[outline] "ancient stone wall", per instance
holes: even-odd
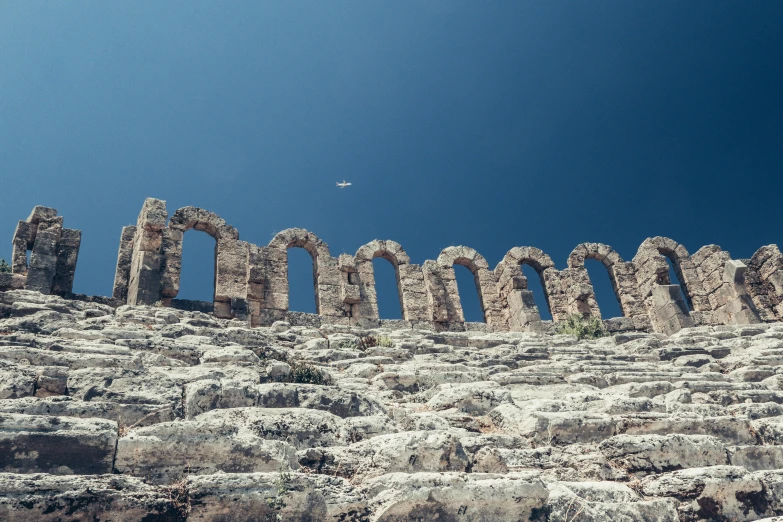
[[[216,239],[214,314],[221,318],[245,318],[255,327],[288,318],[288,248],[305,248],[313,259],[314,291],[320,323],[372,327],[380,324],[372,260],[378,256],[389,261],[395,269],[402,314],[400,325],[444,331],[459,331],[479,327],[465,322],[453,266],[458,263],[472,272],[488,331],[527,331],[541,323],[541,316],[520,266],[526,264],[534,268],[540,277],[548,308],[555,322],[574,314],[601,318],[590,277],[584,265],[586,259],[598,259],[606,268],[624,317],[610,320],[612,330],[652,330],[671,334],[688,325],[745,324],[779,320],[783,289],[783,258],[775,246],[764,247],[747,264],[735,260],[715,245],[706,246],[691,256],[685,247],[668,238],[657,237],[644,240],[632,262],[626,262],[609,245],[583,242],[572,251],[565,269],[558,270],[549,256],[535,247],[513,247],[493,271],[482,255],[467,246],[455,246],[444,249],[436,259],[414,265],[399,242],[374,240],[358,249],[355,255],[332,256],[326,243],[305,229],[289,229],[278,233],[266,247],[240,241],[237,231],[217,215],[202,209],[187,207],[177,210],[165,226],[165,202],[149,199],[145,202],[136,227],[125,227],[121,237],[114,296],[130,304],[170,303],[178,294],[183,232],[192,228],[206,232]],[[667,259],[671,261],[681,285],[670,285]]]
[[[734,260],[716,245],[704,246],[691,256],[685,247],[664,236],[644,240],[632,261],[626,262],[608,244],[582,243],[571,252],[565,269],[558,270],[549,255],[534,247],[513,247],[493,270],[481,254],[466,246],[447,247],[433,260],[414,265],[399,242],[375,240],[359,248],[354,255],[331,256],[328,245],[310,231],[290,228],[277,234],[265,247],[240,240],[238,231],[218,215],[196,207],[182,207],[169,216],[165,201],[149,198],[144,203],[135,225],[122,228],[112,298],[116,304],[191,307],[176,300],[180,286],[183,235],[190,229],[205,232],[215,239],[215,274],[213,304],[208,305],[216,317],[240,319],[253,326],[269,325],[278,320],[372,328],[380,325],[441,331],[536,331],[546,327],[538,308],[546,305],[555,323],[574,315],[601,318],[611,331],[652,331],[671,334],[690,326],[729,324],[733,325],[781,321],[783,313],[783,256],[775,244],[760,248],[750,260]],[[12,274],[0,274],[0,290],[21,288],[62,295],[71,294],[81,232],[62,228],[62,219],[53,208],[36,207],[28,219],[19,222],[13,241]],[[316,316],[291,313],[288,300],[288,252],[290,248],[304,248],[312,258]],[[394,266],[402,315],[401,321],[380,321],[372,259],[382,257]],[[584,262],[593,258],[605,266],[623,315],[619,318],[603,318]],[[464,265],[473,275],[484,318],[483,324],[465,322],[453,265]],[[536,304],[521,265],[531,265],[540,278],[546,302]],[[670,261],[681,285],[673,285],[669,278]],[[29,268],[25,252],[31,251]]]
[[[0,290],[13,289],[22,289],[33,290],[46,294],[71,295],[81,239],[81,231],[63,228],[63,216],[58,216],[55,209],[37,205],[26,220],[18,222],[13,238],[11,274],[0,274]],[[27,256],[27,251],[31,252],[29,262]]]

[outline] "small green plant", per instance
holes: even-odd
[[[394,343],[392,339],[390,337],[386,336],[379,336],[377,339],[378,345],[382,347],[387,347],[389,348],[394,347]]]
[[[0,259],[0,273],[10,273],[13,271],[12,270],[9,264],[4,260],[6,259]]]
[[[608,335],[601,320],[596,317],[590,317],[586,318],[580,315],[571,315],[558,325],[556,329],[556,333],[563,334],[574,335],[580,340],[601,338]]]
[[[281,522],[283,519],[280,512],[286,505],[284,499],[285,495],[291,490],[291,476],[281,463],[276,482],[276,495],[265,499],[267,505],[271,510],[271,512],[267,514],[267,520],[277,522]]]
[[[325,381],[325,379],[322,371],[316,367],[305,363],[294,363],[291,367],[289,378],[290,382],[298,383],[322,385]]]
[[[364,335],[359,337],[360,344],[361,350],[366,350],[370,348],[378,346],[385,347],[393,347],[394,343],[390,337],[384,336],[380,336],[376,337],[371,335]]]
[[[337,349],[352,350],[364,349],[366,348],[363,343],[363,339],[362,341],[361,337],[359,343],[352,339],[347,339],[336,342]]]

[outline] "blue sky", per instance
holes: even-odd
[[[536,2],[402,1],[387,2],[151,2],[5,2],[0,8],[0,245],[0,257],[10,258],[13,227],[37,204],[58,208],[67,226],[84,231],[75,284],[77,293],[110,294],[121,226],[134,223],[145,197],[167,199],[169,211],[191,204],[213,210],[239,229],[242,239],[266,245],[275,232],[292,226],[310,229],[329,244],[333,254],[350,253],[374,238],[398,240],[417,264],[435,257],[447,245],[464,244],[479,250],[493,267],[512,246],[538,246],[562,269],[571,250],[585,240],[610,244],[628,261],[646,236],[667,235],[693,251],[714,242],[738,258],[750,257],[759,246],[781,242],[780,212],[783,164],[783,3],[776,1]],[[182,298],[210,299],[212,238],[192,230],[185,235]],[[292,309],[314,310],[308,259],[291,252]],[[392,269],[377,260],[382,317],[398,317]],[[605,317],[619,310],[600,264],[588,264]],[[457,270],[468,319],[479,320],[475,291],[466,270]],[[342,192],[333,185],[344,177],[355,184]]]

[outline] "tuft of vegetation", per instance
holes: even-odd
[[[267,520],[275,522],[281,522],[283,519],[280,512],[286,505],[284,501],[284,497],[291,489],[291,474],[284,468],[283,464],[281,464],[276,482],[276,495],[265,499],[267,506],[270,508],[271,512],[267,514]]]
[[[362,342],[360,338],[360,343],[358,343],[352,339],[347,339],[339,341],[335,344],[338,349],[351,350],[357,350],[365,348],[363,344],[359,344]]]
[[[362,351],[376,346],[385,347],[394,347],[394,342],[390,337],[386,336],[380,336],[376,337],[371,335],[364,335],[359,337]]]
[[[4,260],[6,259],[0,259],[0,273],[11,273],[12,271],[11,266]]]
[[[390,347],[388,348],[394,347],[394,343],[392,339],[390,337],[384,336],[379,336],[378,339],[378,345],[382,347]]]
[[[293,363],[291,366],[291,371],[289,375],[289,381],[295,383],[314,384],[321,385],[325,384],[325,378],[323,372],[318,368],[306,363]]]
[[[562,334],[574,335],[580,340],[591,339],[595,339],[607,336],[608,334],[604,327],[602,320],[596,317],[590,317],[586,318],[580,315],[571,315],[564,321],[557,325],[556,332]]]

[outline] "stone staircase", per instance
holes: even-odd
[[[783,323],[687,328],[671,336],[630,332],[584,342],[570,336],[527,333],[440,332],[390,329],[360,330],[346,326],[304,327],[281,322],[258,328],[196,312],[144,306],[118,308],[22,290],[0,292],[0,520],[29,521],[406,521],[733,521],[774,520],[783,510]]]

